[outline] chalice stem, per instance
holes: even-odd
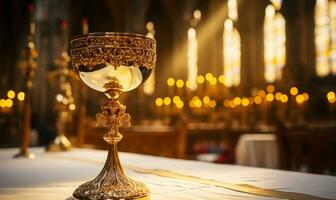
[[[111,98],[107,103],[102,109],[103,111],[97,115],[97,125],[104,125],[110,129],[108,133],[104,135],[104,139],[108,144],[108,153],[106,161],[103,169],[96,179],[100,184],[104,184],[104,182],[109,181],[104,178],[108,177],[112,177],[112,181],[115,185],[120,181],[128,180],[123,171],[119,158],[118,154],[117,143],[122,139],[122,135],[119,132],[119,126],[125,124],[121,120],[125,115],[129,115],[125,111],[126,107],[121,104],[116,98]],[[125,123],[129,123],[129,118],[127,118]]]
[[[96,178],[99,183],[102,184],[106,183],[107,179],[103,178],[106,177],[113,177],[115,183],[121,180],[123,180],[127,179],[124,173],[119,159],[117,147],[117,146],[116,142],[115,144],[109,144],[108,147],[108,153],[106,161],[102,171],[101,172]]]
[[[102,112],[98,113],[96,117],[98,126],[108,127],[109,132],[103,136],[104,140],[108,143],[108,153],[106,161],[102,170],[96,178],[88,182],[83,184],[76,189],[73,195],[76,199],[100,200],[107,199],[121,200],[147,199],[150,190],[143,184],[130,178],[125,175],[118,156],[117,143],[122,139],[122,135],[119,132],[119,127],[123,126],[126,127],[130,125],[130,116],[125,111],[126,107],[117,100],[120,90],[110,90],[110,95],[111,99],[102,107]]]
[[[108,154],[106,165],[108,165],[112,166],[112,167],[116,173],[116,174],[119,173],[123,174],[123,169],[122,169],[118,154],[117,145],[116,143],[114,144],[109,145]]]

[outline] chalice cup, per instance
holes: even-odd
[[[92,180],[81,185],[74,191],[73,195],[74,199],[92,199],[96,200],[105,199],[148,199],[150,191],[143,183],[133,180],[125,175],[118,156],[117,143],[123,138],[119,131],[119,127],[126,127],[130,126],[130,116],[125,110],[127,108],[118,101],[119,96],[123,93],[134,89],[141,85],[150,75],[155,66],[156,60],[156,41],[144,35],[136,34],[105,32],[103,33],[91,33],[78,36],[71,41],[71,50],[72,64],[74,69],[84,83],[93,89],[104,93],[108,98],[107,103],[101,107],[102,111],[96,115],[97,126],[102,126],[108,128],[108,132],[102,137],[108,144],[108,155],[104,167],[98,176]]]

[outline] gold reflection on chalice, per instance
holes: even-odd
[[[110,130],[102,137],[109,145],[107,160],[100,174],[94,179],[78,187],[73,194],[74,199],[139,199],[148,198],[150,191],[144,184],[131,179],[125,175],[120,163],[117,150],[117,143],[123,138],[119,131],[119,127],[126,127],[130,126],[130,115],[124,111],[127,108],[118,101],[119,96],[123,93],[134,89],[141,85],[148,78],[155,66],[156,58],[156,43],[154,39],[139,34],[117,33],[92,33],[79,36],[71,41],[71,54],[73,67],[83,82],[90,87],[105,94],[109,99],[107,103],[102,106],[102,112],[96,115],[97,125],[106,127]]]

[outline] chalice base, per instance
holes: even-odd
[[[46,147],[46,150],[51,152],[64,151],[70,151],[72,148],[72,146],[70,142],[66,136],[64,135],[58,135],[53,141],[53,142]]]
[[[109,152],[104,167],[98,176],[94,179],[81,185],[74,191],[73,196],[74,199],[87,200],[103,200],[107,199],[120,200],[130,200],[139,199],[143,200],[145,199],[149,199],[149,190],[144,184],[137,181],[133,180],[125,175],[121,166],[118,155],[117,150],[117,144],[110,144],[109,147]]]
[[[20,158],[35,159],[36,157],[36,155],[27,151],[22,151],[22,149],[19,153],[14,155],[14,158]]]

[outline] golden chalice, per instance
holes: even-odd
[[[103,168],[99,175],[94,179],[81,185],[74,191],[73,196],[76,199],[92,199],[96,200],[101,199],[140,199],[147,198],[150,192],[148,188],[143,184],[127,177],[124,173],[119,160],[117,148],[117,143],[123,138],[119,131],[119,127],[125,127],[130,126],[130,115],[124,111],[127,108],[118,101],[120,94],[134,89],[141,85],[150,75],[155,66],[156,60],[156,41],[146,36],[137,34],[119,33],[105,32],[107,33],[92,33],[81,35],[71,41],[71,54],[73,67],[83,82],[90,87],[105,94],[109,99],[107,103],[102,106],[102,111],[96,115],[97,125],[106,127],[110,130],[102,137],[109,145],[107,159]]]

